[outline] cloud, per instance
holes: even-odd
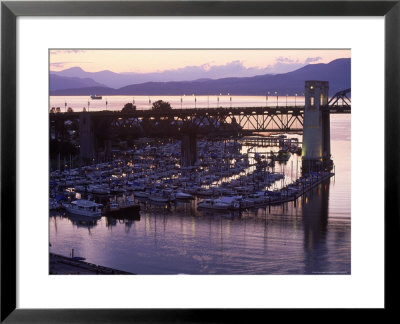
[[[64,68],[65,66],[65,62],[56,62],[54,63],[50,63],[50,67],[59,68]]]
[[[275,58],[275,63],[269,65],[263,69],[264,73],[267,74],[265,73],[277,74],[290,72],[305,66],[305,65],[322,60],[322,57],[309,57],[304,60],[305,61],[301,61],[298,59],[293,59],[290,57],[286,57],[280,56]]]
[[[294,60],[289,57],[285,57],[279,56],[281,57],[277,57],[275,60],[278,62],[283,63],[298,63],[298,60]]]
[[[74,61],[74,62],[69,61],[67,62],[51,62],[50,64],[50,68],[54,68],[58,69],[62,68],[64,69],[72,67],[77,66],[77,64],[82,64],[80,63],[88,64],[92,64],[92,62],[78,62]]]
[[[111,79],[109,73],[105,74],[102,71],[89,73],[85,76],[92,78],[98,82],[114,88],[122,87],[131,84],[136,84],[148,82],[188,81],[203,79],[216,79],[236,77],[251,77],[259,75],[288,73],[303,67],[310,63],[322,60],[322,57],[309,57],[302,60],[279,56],[270,64],[266,66],[246,66],[244,61],[234,60],[225,64],[219,65],[212,61],[206,62],[200,65],[190,65],[179,68],[148,73],[129,72],[123,73],[119,73]],[[92,62],[53,62],[49,65],[55,73],[58,70],[81,66],[77,63],[94,63]],[[71,70],[67,76],[77,76]],[[79,77],[83,77],[80,70]]]
[[[242,77],[251,76],[268,73],[270,69],[263,67],[248,67],[244,66],[243,62],[238,60],[234,60],[223,65],[215,65],[210,62],[203,64],[199,66],[186,66],[182,68],[160,72],[160,74],[165,75],[173,75],[180,79],[210,78],[212,79],[216,78],[233,77]]]
[[[51,55],[66,54],[75,54],[84,53],[87,51],[85,50],[51,50],[50,53]]]
[[[149,73],[137,73],[133,72],[129,73],[121,73],[126,78],[123,85],[130,84],[135,84],[152,81],[155,82],[178,81],[183,81],[203,79],[215,79],[235,77],[252,77],[258,75],[288,73],[304,66],[305,64],[289,58],[279,57],[274,63],[264,67],[260,66],[246,67],[243,61],[235,60],[222,65],[217,65],[213,62],[207,62],[201,65],[192,66],[192,65],[180,68]],[[108,80],[97,80],[98,82],[107,84]],[[116,87],[122,85],[112,85]]]
[[[316,62],[322,60],[322,57],[309,57],[305,60],[305,64],[310,64],[308,63]]]
[[[284,63],[277,61],[279,62],[273,63],[275,64],[269,65],[266,69],[266,73],[275,74],[287,73],[295,70],[300,68],[304,66],[306,64],[299,62],[295,61],[291,63]]]

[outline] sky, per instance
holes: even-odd
[[[308,64],[321,63],[327,63],[338,58],[349,58],[352,51],[343,49],[335,50],[323,50],[317,49],[307,50],[303,49],[299,50],[263,50],[259,49],[243,50],[137,50],[102,50],[80,49],[51,49],[50,54],[50,71],[59,71],[74,67],[79,67],[88,72],[95,72],[108,70],[119,73],[141,73],[145,74],[152,73],[183,72],[187,74],[193,73],[196,77],[210,77],[214,78],[232,76],[240,77],[271,73],[275,74],[290,72]]]

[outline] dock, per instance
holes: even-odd
[[[49,273],[53,275],[72,275],[76,274],[97,275],[130,275],[135,273],[132,273],[98,265],[75,259],[52,253],[49,253]]]

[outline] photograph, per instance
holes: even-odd
[[[398,213],[399,91],[400,0],[390,1],[215,1],[28,1],[6,0],[1,4],[1,140],[1,278],[0,322],[103,323],[197,323],[201,322],[232,323],[243,317],[251,319],[273,312],[327,310],[376,310],[377,314],[397,309],[397,299],[390,298],[398,285],[393,262],[399,236]]]
[[[351,50],[347,48],[324,49],[312,48],[277,49],[273,48],[235,49],[212,48],[208,49],[50,48],[48,52],[49,202],[49,275],[351,275]]]

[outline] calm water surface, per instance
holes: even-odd
[[[221,213],[196,210],[196,200],[189,203],[178,203],[167,209],[163,206],[143,205],[139,218],[128,220],[120,220],[104,217],[97,221],[84,221],[60,214],[51,214],[49,228],[51,247],[49,251],[68,256],[73,248],[76,255],[85,257],[90,262],[139,274],[300,274],[336,273],[351,274],[351,238],[350,135],[351,115],[331,115],[331,143],[336,175],[296,201],[279,206],[256,209],[239,213]],[[294,177],[298,158],[293,156],[283,168],[287,181]]]
[[[173,108],[190,108],[194,107],[199,108],[234,107],[257,106],[264,106],[275,107],[277,103],[281,106],[288,105],[304,105],[304,97],[300,96],[273,95],[265,96],[231,96],[227,94],[220,95],[200,96],[191,95],[173,96],[103,96],[101,100],[94,100],[87,96],[50,96],[50,107],[58,107],[63,111],[70,106],[76,112],[89,108],[90,111],[111,110],[121,110],[126,103],[134,103],[138,109],[150,109],[154,101],[161,100],[169,102]]]

